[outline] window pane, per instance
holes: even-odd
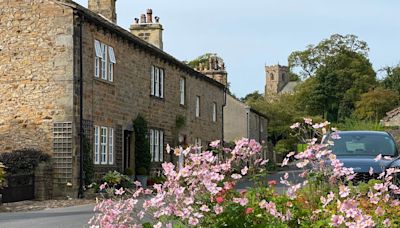
[[[105,127],[101,127],[101,141],[100,139],[101,145],[101,164],[106,164],[107,162],[107,128]]]
[[[113,164],[114,152],[113,139],[114,141],[114,130],[115,129],[111,128],[109,130],[109,164]]]
[[[200,98],[198,95],[196,98],[196,111],[195,109],[196,113],[196,117],[199,117],[200,115]]]
[[[154,155],[155,153],[154,161],[157,162],[159,161],[159,132],[158,130],[154,130],[155,135],[154,138]]]
[[[160,97],[163,98],[164,96],[163,85],[164,87],[164,70],[162,69],[160,69],[160,78],[159,82],[160,86]]]
[[[113,75],[114,67],[113,69],[114,64],[113,63],[109,63],[109,81],[112,82],[113,82]]]
[[[109,58],[110,62],[115,64],[116,62],[116,60],[114,50],[112,47],[109,47]]]
[[[102,48],[102,58],[101,60],[102,66],[101,70],[102,68],[101,76],[102,74],[102,79],[107,80],[107,45],[103,44],[101,44]]]
[[[216,122],[217,108],[215,101],[213,104],[213,109],[212,118],[213,122]]]
[[[164,134],[163,131],[160,131],[160,141],[159,139],[160,143],[158,144],[160,144],[159,148],[160,156],[159,161],[162,162],[163,160],[164,146],[163,147],[164,143],[164,140],[163,142],[164,138]]]
[[[158,97],[159,95],[159,90],[160,92],[159,87],[159,68],[157,67],[155,67],[155,81],[154,85],[155,89],[155,93],[154,95]]]
[[[153,65],[151,68],[151,95],[155,95],[155,89],[154,85],[155,81],[155,68]]]
[[[95,132],[94,141],[95,145],[94,146],[94,162],[95,164],[99,164],[99,155],[100,157],[99,148],[99,130],[100,130],[99,126],[95,126]]]
[[[186,79],[182,78],[180,80],[180,104],[183,105],[185,104],[185,80]]]
[[[102,52],[100,42],[97,40],[95,40],[95,51],[96,57],[97,57],[101,58],[102,56]]]
[[[150,130],[150,147],[151,161],[154,161],[154,131],[152,130]]]

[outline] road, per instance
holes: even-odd
[[[0,213],[0,228],[67,228],[71,228],[88,227],[87,223],[94,213],[93,212],[94,205],[84,205],[82,206],[78,206],[62,208],[42,210],[43,211],[25,212]]]
[[[40,211],[28,212],[0,213],[0,228],[26,228],[24,227],[33,228],[71,228],[88,227],[87,223],[94,214],[93,211],[94,205],[84,205],[82,206],[77,206],[64,208],[50,209]],[[277,184],[275,188],[278,193],[282,193],[286,191],[287,187],[279,183],[281,177],[287,172],[289,173],[289,181],[292,183],[298,183],[302,181],[298,176],[301,171],[295,168],[288,168],[285,170],[272,173],[267,176],[267,180],[276,180]],[[245,189],[253,185],[252,181],[244,180],[238,183],[236,187],[238,190]]]

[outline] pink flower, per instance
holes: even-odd
[[[347,197],[350,193],[350,189],[346,186],[343,185],[339,186],[339,195],[343,198]]]
[[[385,210],[378,206],[375,211],[375,214],[379,216],[383,216],[385,214]]]
[[[254,209],[250,207],[245,209],[245,214],[250,214],[254,212]]]
[[[202,205],[200,208],[201,211],[205,212],[209,212],[210,210],[208,206],[206,205]]]
[[[224,200],[224,198],[220,196],[218,197],[216,197],[216,202],[219,204],[223,202]]]
[[[115,194],[118,195],[122,195],[126,192],[122,189],[124,188],[122,187],[118,190],[119,189],[115,190]]]
[[[213,209],[214,209],[214,211],[217,215],[223,212],[223,207],[217,204],[218,205],[215,205]]]
[[[332,215],[331,219],[332,225],[332,226],[337,227],[339,227],[344,221],[344,217],[340,215]]]
[[[211,147],[216,148],[219,146],[220,142],[220,140],[216,140],[210,143],[210,145]]]
[[[293,129],[297,128],[301,125],[299,124],[301,123],[297,122],[290,126],[291,129]]]
[[[105,189],[107,185],[107,182],[106,182],[102,184],[101,184],[99,188],[101,190]]]
[[[269,162],[269,159],[265,159],[267,160],[263,160],[260,164],[262,166]]]
[[[382,154],[380,154],[376,156],[377,157],[373,159],[376,161],[376,162],[382,159]]]
[[[247,198],[233,198],[233,202],[238,203],[242,206],[244,206],[248,204],[248,202]]]
[[[194,226],[198,224],[199,222],[199,220],[198,219],[193,217],[189,217],[189,224]]]
[[[153,225],[153,228],[161,228],[162,227],[162,223],[160,222],[156,223],[158,224]]]
[[[268,185],[271,187],[275,186],[277,183],[277,181],[275,180],[270,180],[269,182],[268,180]]]
[[[370,167],[369,170],[369,174],[372,176],[374,173],[374,171],[372,167]]]
[[[243,176],[247,174],[248,168],[246,165],[242,170],[241,168],[241,173]]]
[[[383,225],[386,227],[390,227],[391,226],[391,222],[389,218],[388,218],[383,221]]]
[[[166,148],[166,152],[169,154],[171,152],[171,148],[169,144],[167,144]]]
[[[311,125],[312,125],[312,119],[310,118],[303,118],[305,123]]]
[[[240,179],[243,177],[239,174],[232,174],[231,177],[236,180]]]
[[[296,152],[291,152],[287,154],[286,157],[288,157],[288,158],[296,154],[294,153]]]
[[[289,158],[287,157],[283,159],[281,166],[282,167],[286,166],[288,164]]]

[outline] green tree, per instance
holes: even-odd
[[[375,89],[361,95],[361,100],[356,103],[356,107],[355,114],[359,119],[373,120],[377,122],[384,117],[386,113],[395,107],[399,104],[399,96],[396,92],[379,87]]]
[[[386,71],[386,75],[381,82],[382,86],[387,89],[388,89],[395,91],[399,96],[400,94],[400,65],[398,65],[394,67],[387,67],[383,69]]]
[[[245,97],[241,98],[241,101],[245,102],[248,101],[252,100],[256,100],[264,98],[263,94],[259,93],[259,91],[254,91],[254,92],[247,94]]]
[[[141,115],[138,115],[134,122],[133,122],[135,134],[135,165],[136,173],[142,173],[142,172],[138,170],[144,170],[145,174],[149,174],[150,170],[151,162],[151,158],[149,140],[147,136],[148,133],[147,122]]]
[[[359,40],[357,36],[353,35],[347,35],[333,34],[330,38],[322,40],[321,42],[316,45],[308,45],[306,49],[302,51],[296,51],[290,54],[288,58],[289,67],[292,69],[300,68],[300,75],[306,78],[313,76],[320,67],[325,65],[327,61],[330,57],[335,56],[339,52],[343,51],[354,52],[366,57],[368,53],[369,49],[367,44],[365,41]]]
[[[313,77],[306,80],[306,83],[300,86],[299,92],[303,96],[298,96],[300,100],[299,103],[305,107],[308,115],[319,115],[332,122],[343,120],[351,115],[355,108],[355,104],[360,98],[360,94],[367,92],[371,88],[376,86],[376,75],[369,60],[362,54],[344,49],[337,51],[336,55],[331,55],[324,59],[324,64],[319,66]]]
[[[211,53],[207,53],[205,54],[200,56],[195,59],[185,63],[188,63],[186,64],[193,68],[197,68],[200,64],[200,63],[204,65],[204,66],[208,66],[209,64],[209,57],[213,55],[216,55]]]

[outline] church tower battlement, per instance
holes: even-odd
[[[265,66],[265,75],[266,79],[265,92],[265,96],[267,96],[267,94],[276,94],[280,93],[285,86],[285,85],[289,83],[290,80],[289,75],[289,68],[286,66],[282,66],[278,64],[279,65]]]

